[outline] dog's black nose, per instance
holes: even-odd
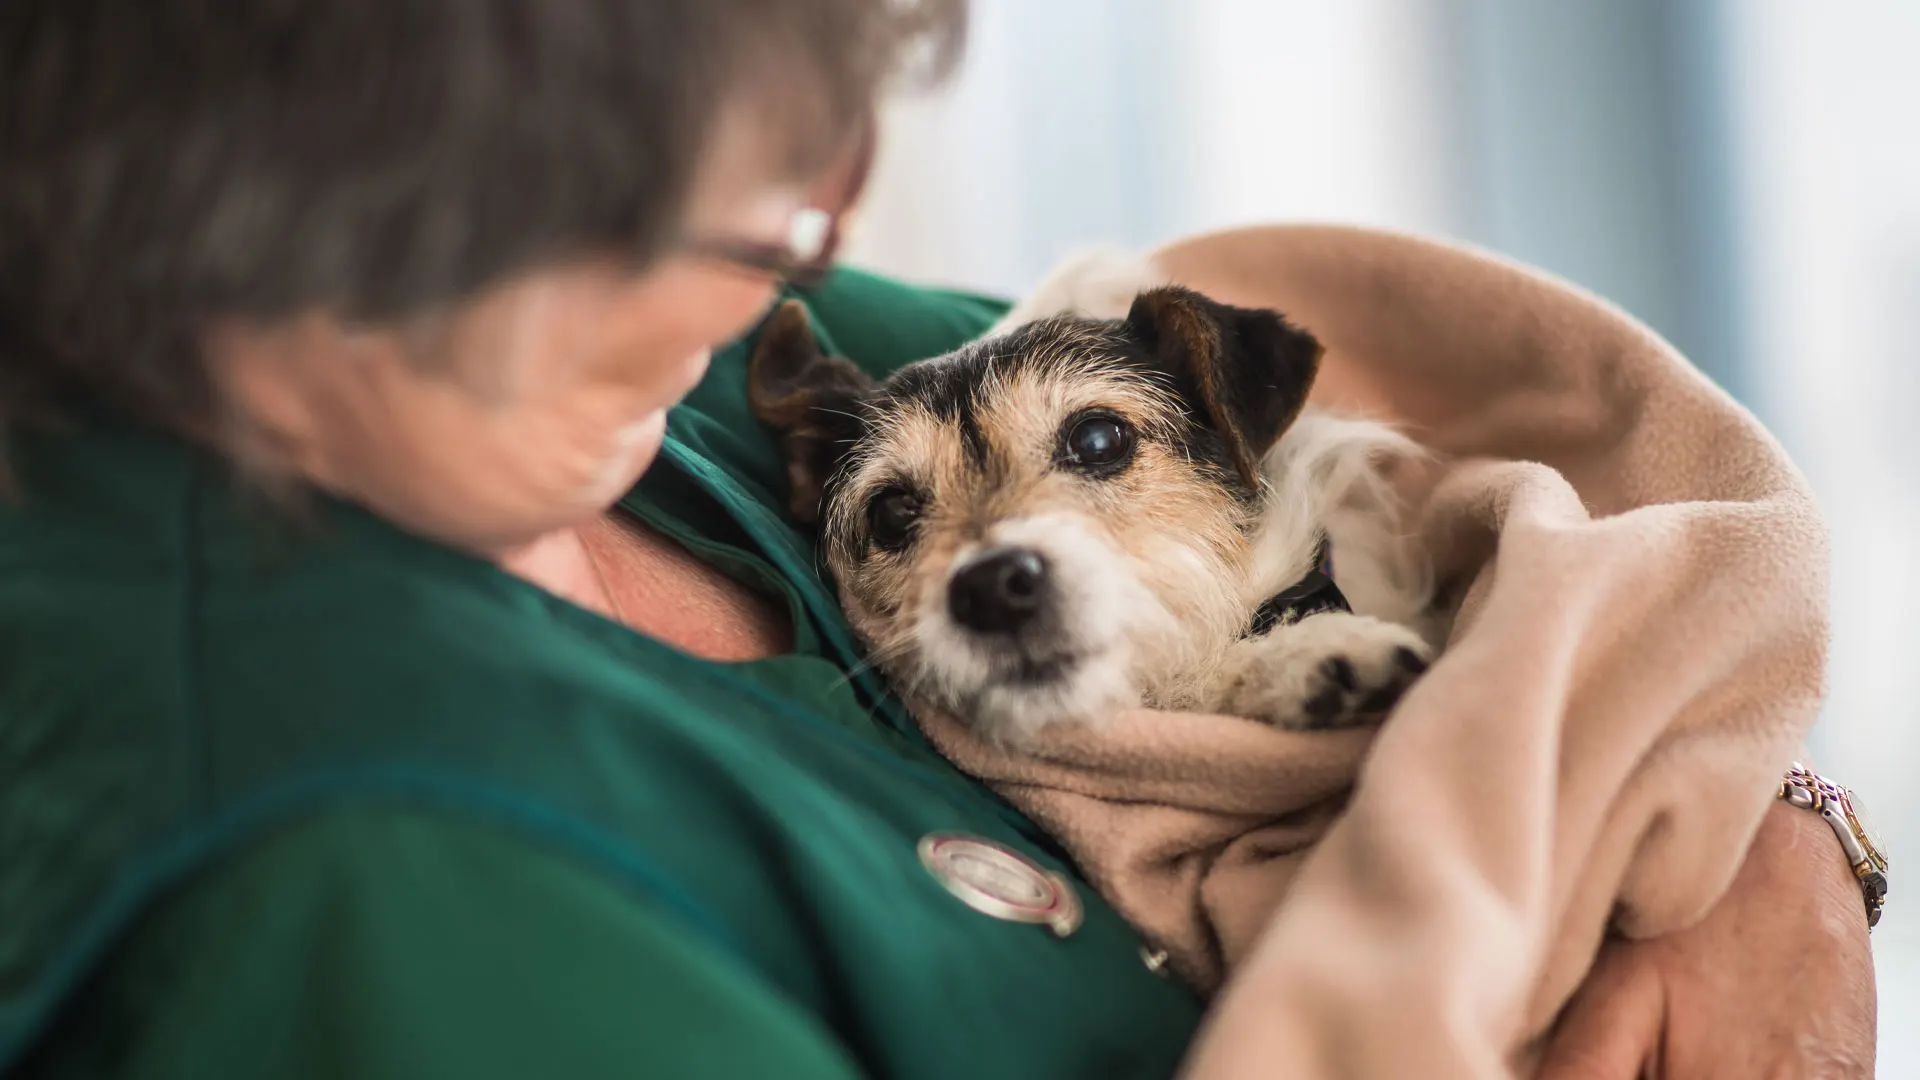
[[[1038,612],[1044,603],[1048,580],[1047,562],[1037,553],[1027,549],[1005,549],[986,554],[955,574],[949,585],[949,610],[954,621],[969,629],[986,634],[1007,634],[1018,630]]]

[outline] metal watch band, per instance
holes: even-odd
[[[1882,914],[1888,892],[1888,859],[1861,821],[1851,791],[1795,762],[1789,769],[1778,790],[1778,797],[1795,807],[1819,813],[1836,835],[1863,893],[1869,928],[1876,926]]]

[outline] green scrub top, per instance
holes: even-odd
[[[750,340],[717,353],[709,376],[672,416],[660,461],[621,505],[720,568],[790,607],[797,636],[792,654],[746,663],[706,662],[608,621],[485,564],[411,536],[353,507],[324,501],[295,523],[240,491],[221,464],[176,440],[98,417],[70,432],[17,438],[8,457],[25,495],[0,504],[0,1075],[43,1078],[546,1078],[1149,1078],[1172,1074],[1201,1014],[1191,993],[1147,969],[1139,940],[1028,820],[934,754],[859,656],[808,538],[783,516],[784,471],[775,443],[749,414],[743,385]],[[1005,310],[999,302],[843,271],[804,299],[826,344],[876,373],[958,346]],[[1070,936],[974,911],[926,871],[915,846],[933,832],[961,832],[1006,845],[1069,879],[1087,914]]]

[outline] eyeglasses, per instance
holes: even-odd
[[[814,288],[829,274],[842,241],[844,219],[858,202],[871,175],[876,141],[875,124],[867,122],[848,162],[831,210],[816,206],[799,209],[789,221],[787,235],[778,242],[719,236],[690,238],[681,245],[683,251],[714,260],[800,288]]]

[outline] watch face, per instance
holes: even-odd
[[[1859,796],[1850,790],[1843,790],[1842,807],[1855,833],[1867,847],[1869,856],[1878,870],[1885,871],[1888,865],[1887,851],[1878,833],[1874,831],[1868,823],[1868,818]]]

